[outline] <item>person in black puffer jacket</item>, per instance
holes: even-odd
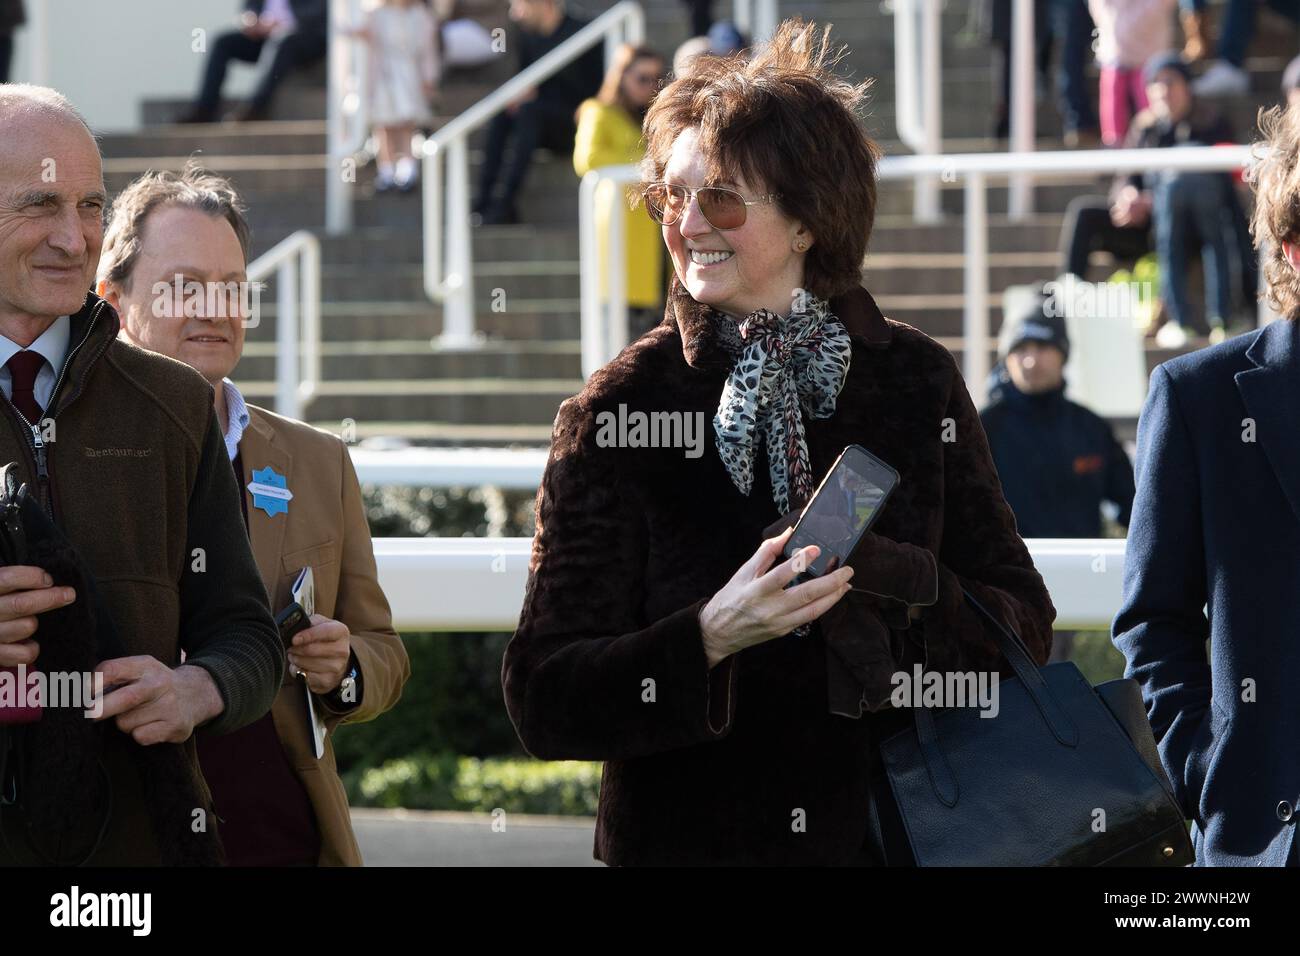
[[[1118,508],[1117,523],[1128,527],[1135,491],[1133,467],[1106,420],[1066,397],[1062,369],[1070,351],[1064,320],[1051,297],[1040,294],[1026,314],[1015,317],[1000,339],[1000,361],[991,378],[990,403],[980,414],[1004,494],[1014,513],[1020,535],[1025,538],[1097,538],[1103,536],[1101,504],[1108,501]],[[1058,633],[1052,659],[1066,659],[1071,641]]]

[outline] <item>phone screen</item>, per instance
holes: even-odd
[[[785,549],[787,556],[804,547],[815,545],[821,549],[818,557],[812,561],[803,576],[819,576],[835,569],[847,559],[862,536],[874,521],[899,477],[894,470],[859,446],[850,446],[839,458],[805,509]]]

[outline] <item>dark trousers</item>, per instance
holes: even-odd
[[[13,48],[13,38],[12,34],[0,35],[0,83],[8,82],[12,60]]]
[[[1257,8],[1261,0],[1228,0],[1220,26],[1218,48],[1218,57],[1240,68],[1243,64],[1247,49],[1255,33]],[[1294,20],[1300,19],[1300,4],[1295,0],[1266,0],[1268,6],[1276,12]]]
[[[1091,130],[1097,128],[1097,119],[1093,109],[1085,76],[1085,69],[1092,56],[1092,34],[1094,25],[1085,0],[1053,0],[1051,10],[1053,32],[1060,42],[1060,61],[1057,82],[1059,103],[1064,129],[1069,130]]]
[[[692,36],[706,36],[713,22],[712,12],[713,0],[683,0],[690,9],[692,29]]]
[[[513,115],[503,112],[496,115],[489,125],[484,162],[480,172],[477,205],[481,212],[493,204],[493,190],[499,178],[503,181],[503,191],[498,203],[506,208],[512,205],[525,180],[534,150],[540,146],[566,158],[571,158],[576,132],[574,121],[575,106],[550,101],[539,98],[522,104]],[[513,138],[513,150],[507,163],[506,146]]]
[[[1152,250],[1149,227],[1119,227],[1112,223],[1109,210],[1109,199],[1098,196],[1077,197],[1068,205],[1062,229],[1060,248],[1063,271],[1086,279],[1089,254],[1095,250],[1103,250],[1122,260],[1136,260]]]
[[[240,32],[228,32],[219,36],[214,43],[207,62],[200,92],[195,105],[198,112],[210,116],[215,115],[220,105],[221,92],[229,64],[233,60],[253,63],[257,62],[267,41],[248,37]],[[258,110],[268,106],[279,83],[293,70],[311,65],[324,57],[327,47],[325,35],[317,32],[299,31],[286,36],[278,43],[270,69],[265,71],[248,104]]]

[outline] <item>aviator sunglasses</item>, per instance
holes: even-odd
[[[769,194],[752,201],[745,200],[740,193],[728,188],[713,186],[693,188],[661,182],[647,184],[642,193],[648,213],[655,222],[661,225],[673,225],[684,213],[692,196],[696,197],[701,213],[711,226],[720,231],[733,230],[743,226],[747,218],[747,207],[772,202],[779,198],[779,194]]]

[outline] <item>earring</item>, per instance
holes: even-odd
[[[796,245],[796,251],[802,252],[806,250],[807,246],[806,242],[800,240]]]

